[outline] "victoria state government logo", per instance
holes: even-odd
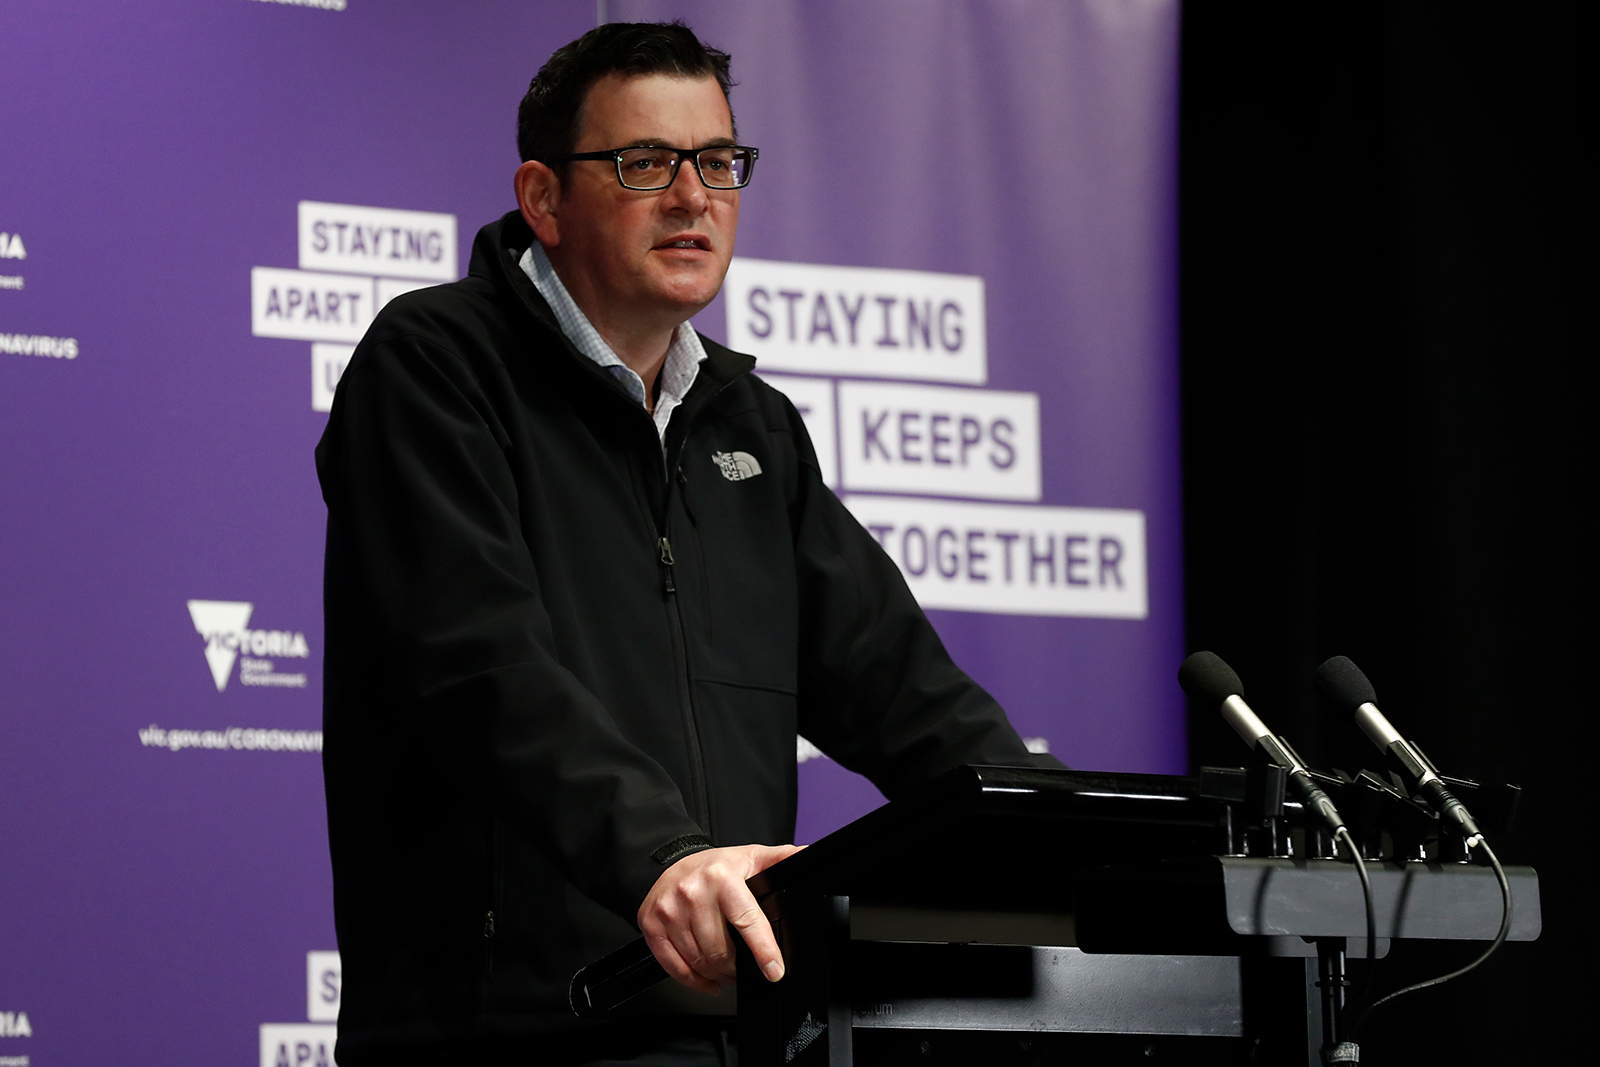
[[[277,659],[306,659],[311,654],[304,633],[284,630],[250,629],[253,603],[189,599],[187,606],[195,629],[204,642],[204,655],[219,694],[226,689],[238,661],[240,685],[300,688],[307,687],[307,673],[278,671]]]

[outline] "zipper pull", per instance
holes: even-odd
[[[495,932],[494,919],[494,913],[491,909],[486,912],[486,920],[484,928],[484,938],[493,938]]]
[[[669,595],[675,594],[675,585],[673,577],[673,568],[675,564],[670,542],[666,536],[661,536],[658,541],[659,558],[664,568],[664,592]]]

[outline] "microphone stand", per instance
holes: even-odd
[[[1354,1051],[1356,1047],[1348,1041],[1348,1029],[1346,1019],[1346,991],[1350,985],[1346,972],[1346,939],[1342,937],[1324,937],[1315,939],[1318,957],[1318,979],[1316,983],[1321,992],[1323,1041],[1321,1056],[1324,1065],[1357,1062],[1359,1057]]]

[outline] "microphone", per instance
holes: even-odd
[[[1288,744],[1269,730],[1242,698],[1243,686],[1237,674],[1220,657],[1208,651],[1198,651],[1186,658],[1180,667],[1179,682],[1186,694],[1193,699],[1219,706],[1223,717],[1249,747],[1260,752],[1269,762],[1286,770],[1288,782],[1306,808],[1316,812],[1335,837],[1346,826],[1328,795],[1320,788]]]
[[[1435,767],[1415,746],[1403,738],[1376,706],[1375,690],[1366,676],[1348,657],[1336,656],[1325,661],[1316,672],[1317,681],[1323,693],[1335,702],[1353,712],[1358,726],[1385,755],[1387,764],[1399,772],[1415,793],[1422,795],[1442,818],[1456,827],[1467,839],[1469,847],[1482,842],[1482,834],[1464,805],[1449,792]]]

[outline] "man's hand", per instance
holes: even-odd
[[[784,966],[772,929],[744,881],[800,850],[800,846],[747,845],[703,850],[680,859],[662,873],[638,911],[639,926],[656,959],[672,978],[690,989],[713,994],[736,975],[735,947],[727,927],[730,922],[745,940],[766,977],[773,982],[783,978]]]

